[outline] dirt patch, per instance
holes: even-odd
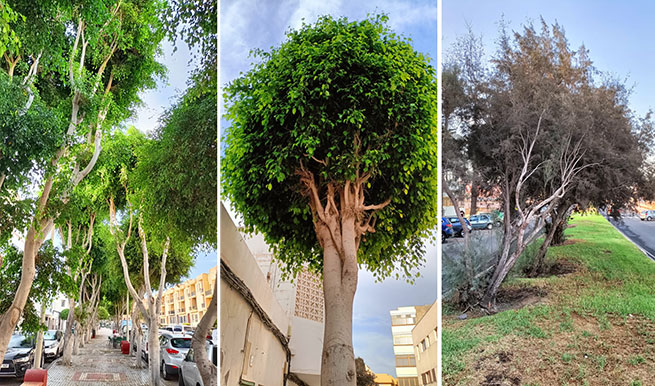
[[[560,259],[553,263],[548,269],[546,273],[541,276],[560,276],[565,275],[576,272],[579,268],[578,264],[575,263],[568,260]]]
[[[501,287],[498,293],[496,306],[497,305],[497,310],[502,311],[510,309],[519,309],[538,302],[547,295],[547,290],[541,287],[525,286],[521,286],[519,287]]]
[[[579,239],[566,239],[563,243],[556,245],[553,246],[563,246],[576,244],[585,242],[585,240]]]
[[[464,384],[469,385],[525,385],[529,384],[548,385],[629,385],[638,380],[645,386],[655,371],[655,325],[646,319],[637,317],[611,317],[607,320],[601,321],[590,315],[581,315],[572,312],[569,317],[537,323],[544,329],[549,329],[551,335],[547,340],[525,336],[508,335],[496,341],[487,343],[462,359],[469,364],[463,372],[453,377],[446,377],[444,385]]]

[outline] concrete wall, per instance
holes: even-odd
[[[426,372],[430,372],[434,369],[436,375],[437,367],[437,302],[435,302],[418,322],[412,331],[412,339],[415,352],[416,362],[416,368],[420,385],[437,385],[436,378],[433,382],[423,383],[421,375]],[[429,342],[429,346],[424,350],[421,343],[424,339]]]
[[[242,296],[231,288],[221,279],[221,362],[220,377],[220,384],[228,386],[238,385],[241,379],[265,385],[281,385],[283,381],[286,358],[285,350],[279,341],[262,322]],[[283,334],[287,334],[289,327],[289,320],[284,310],[276,300],[267,280],[224,207],[221,204],[221,243],[220,258],[244,283],[250,290],[255,299],[272,321]]]
[[[290,347],[292,352],[291,371],[296,374],[306,383],[311,386],[320,386],[320,381],[321,361],[323,344],[324,324],[314,321],[298,317],[293,317],[291,330]]]

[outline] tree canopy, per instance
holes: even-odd
[[[374,225],[375,231],[367,234],[359,246],[359,262],[380,276],[390,275],[398,262],[408,274],[423,258],[423,240],[437,221],[437,106],[435,71],[425,56],[414,51],[408,40],[398,36],[387,27],[385,15],[356,22],[323,16],[314,24],[289,32],[284,43],[268,52],[254,52],[261,61],[248,72],[224,88],[228,104],[226,117],[232,122],[224,137],[225,153],[222,163],[222,185],[225,196],[243,217],[246,229],[261,231],[289,270],[298,270],[306,261],[315,272],[322,269],[321,249],[314,228],[313,209],[308,203],[309,192],[303,187],[302,174],[308,172],[316,177],[316,195],[322,199],[332,193],[335,187],[361,183],[366,202],[373,206],[388,202],[368,225]]]

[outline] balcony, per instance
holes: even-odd
[[[196,292],[194,291],[191,292],[191,297],[195,297],[196,296]]]
[[[173,311],[169,311],[169,315],[173,315],[176,313]]]
[[[182,300],[184,300],[185,297],[183,296],[185,295],[181,295],[179,299]]]
[[[205,294],[206,296],[210,296],[212,295],[212,291],[211,290],[207,290],[206,292],[205,290]]]

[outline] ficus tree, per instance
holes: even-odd
[[[148,178],[148,185],[153,192],[165,193],[170,199],[165,201],[155,199],[161,194],[153,193],[154,203],[159,212],[171,213],[167,217],[176,224],[175,229],[181,229],[194,239],[196,245],[201,244],[216,248],[217,222],[216,210],[217,206],[217,91],[217,2],[198,0],[191,1],[171,0],[167,9],[165,27],[176,45],[181,39],[200,59],[200,64],[193,70],[188,88],[176,104],[169,109],[162,119],[162,125],[158,128],[155,141],[142,168]],[[217,385],[217,368],[207,355],[205,338],[217,320],[217,290],[215,286],[212,301],[196,328],[192,344],[195,354],[194,359],[205,386]],[[188,165],[195,165],[190,171]],[[168,167],[161,168],[162,163]]]
[[[402,271],[409,275],[423,263],[425,239],[437,223],[437,105],[435,72],[424,55],[416,52],[408,40],[398,36],[386,26],[387,16],[377,16],[360,21],[322,17],[315,23],[289,32],[284,43],[268,52],[257,52],[261,62],[225,88],[228,107],[226,117],[231,123],[225,134],[221,176],[224,196],[243,217],[246,231],[260,231],[288,272],[293,273],[304,267],[321,274],[325,303],[325,325],[322,355],[321,380],[322,385],[356,385],[356,372],[352,344],[352,309],[360,265],[380,278]]]
[[[26,96],[22,105],[17,106],[9,113],[21,116],[38,106],[37,99],[55,117],[61,117],[63,124],[57,125],[56,148],[47,156],[42,178],[30,182],[40,187],[23,229],[17,229],[25,234],[21,281],[12,304],[5,313],[0,314],[0,356],[4,355],[11,335],[20,318],[34,280],[36,253],[54,227],[58,215],[56,202],[67,202],[71,192],[93,169],[101,151],[103,132],[110,131],[115,124],[130,116],[135,103],[139,102],[138,91],[155,85],[155,78],[163,73],[162,66],[154,59],[164,34],[158,17],[163,5],[159,0],[139,1],[124,0],[110,1],[96,0],[81,3],[55,0],[40,2],[15,0],[5,2],[20,16],[10,25],[20,43],[9,46],[3,55],[0,67],[10,82],[19,82]]]

